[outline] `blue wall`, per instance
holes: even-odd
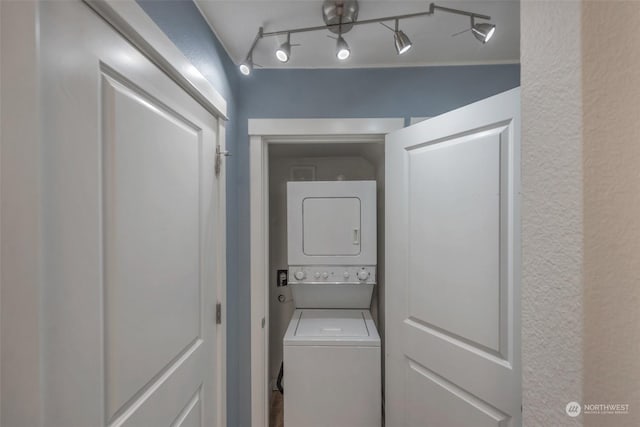
[[[404,117],[433,116],[512,88],[519,85],[519,64],[505,65],[458,66],[356,69],[258,69],[240,81],[239,114],[248,117],[274,118],[279,117],[355,117]]]
[[[227,393],[228,427],[250,427],[250,323],[249,250],[249,158],[247,124],[248,118],[305,118],[412,117],[433,116],[518,86],[520,77],[520,65],[503,65],[361,69],[257,69],[248,77],[242,77],[196,8],[190,0],[171,0],[165,1],[139,0],[140,4],[160,27],[228,101],[230,120],[227,127],[227,145],[233,153],[227,168],[228,259],[228,306]]]

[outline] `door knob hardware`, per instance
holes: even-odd
[[[220,145],[216,145],[215,164],[215,176],[219,176],[221,169],[222,158],[224,157],[228,157],[232,155],[229,151],[221,149]]]

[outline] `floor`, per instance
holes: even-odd
[[[269,427],[283,427],[283,395],[278,391],[272,391],[270,408],[269,415]]]

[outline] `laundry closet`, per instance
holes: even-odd
[[[330,420],[355,426],[381,425],[382,410],[384,279],[384,145],[380,143],[307,143],[271,144],[269,150],[269,342],[268,349],[270,426],[296,425]]]

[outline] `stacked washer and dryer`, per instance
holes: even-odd
[[[318,182],[289,182],[287,187],[288,279],[296,309],[284,337],[284,427],[381,427],[381,356],[380,339],[369,310],[376,279],[377,246],[376,225],[376,181],[342,181]]]

